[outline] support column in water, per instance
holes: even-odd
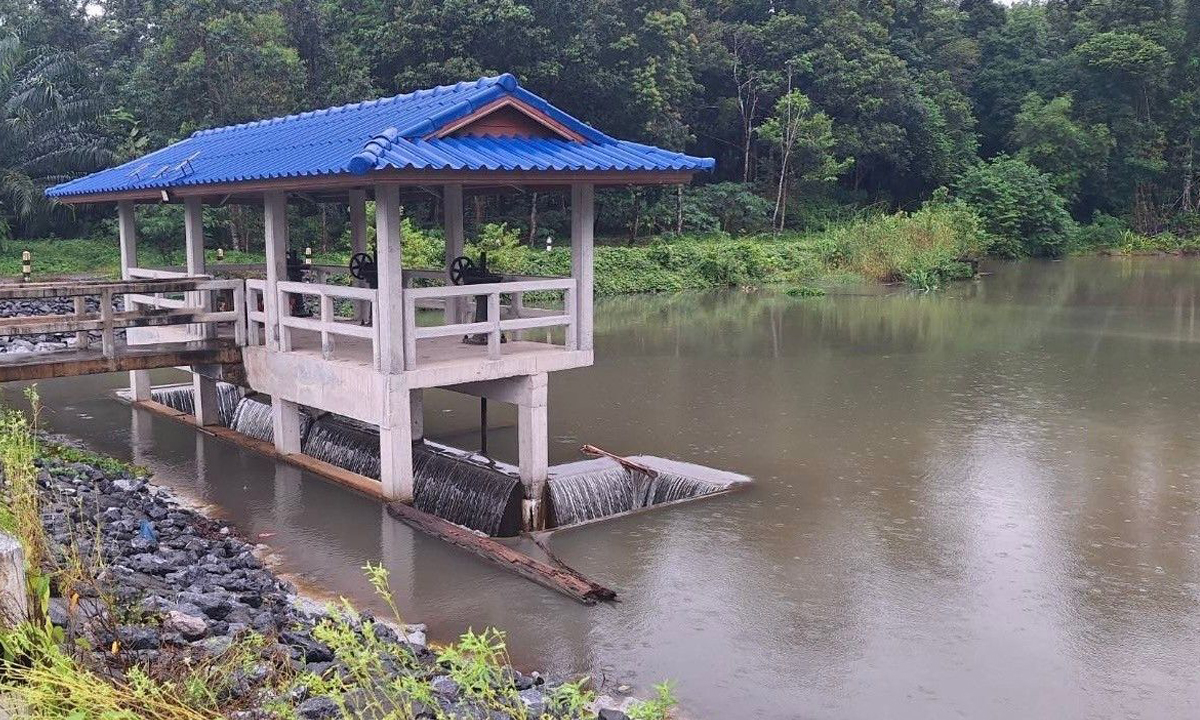
[[[271,406],[274,444],[278,452],[282,454],[293,454],[301,452],[301,414],[298,404],[274,396]]]
[[[525,377],[525,387],[518,402],[518,425],[519,471],[525,494],[524,523],[527,530],[543,529],[545,525],[545,515],[544,502],[548,469],[548,428],[547,373]]]
[[[391,387],[383,399],[382,418],[379,428],[380,452],[380,478],[384,495],[388,499],[411,503],[413,498],[413,433],[414,427],[412,402],[413,394],[407,387]],[[397,385],[399,376],[393,375],[388,378]]]

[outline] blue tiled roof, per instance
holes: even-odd
[[[127,191],[167,189],[186,186],[366,172],[385,169],[417,170],[540,171],[695,171],[711,169],[715,161],[609,137],[556,108],[520,86],[512,75],[503,75],[300,114],[195,132],[188,138],[130,162],[49,188],[45,194],[56,198]],[[429,137],[443,127],[506,95],[533,107],[586,140],[582,142],[542,137]]]

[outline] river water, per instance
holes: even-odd
[[[434,641],[489,624],[506,629],[516,663],[644,687],[670,677],[689,718],[1179,718],[1200,716],[1200,456],[1199,317],[1200,262],[1172,259],[1094,260],[998,265],[990,277],[931,295],[872,289],[804,300],[768,292],[618,298],[598,304],[596,367],[554,375],[551,381],[551,461],[573,460],[582,441],[623,453],[671,456],[752,475],[752,490],[558,533],[552,542],[562,558],[621,592],[621,604],[585,608],[389,521],[377,502],[108,399],[117,376],[43,383],[49,427],[81,436],[96,449],[149,465],[161,481],[213,505],[248,536],[271,545],[300,579],[380,610],[358,568],[382,559],[409,618],[428,623]],[[432,392],[425,401],[429,436],[474,448],[476,403]],[[492,449],[512,461],[514,416],[493,409]]]

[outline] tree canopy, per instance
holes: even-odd
[[[1200,145],[1200,0],[1048,0],[1005,5],[989,0],[828,0],[414,0],[401,4],[377,0],[99,0],[83,5],[69,0],[0,0],[0,32],[20,46],[23,61],[8,60],[3,80],[9,96],[40,71],[62,98],[45,116],[15,97],[6,106],[9,133],[0,144],[5,220],[23,233],[51,217],[23,199],[22,190],[86,169],[107,151],[120,159],[210,127],[508,71],[551,102],[614,135],[718,158],[718,170],[685,196],[642,190],[606,201],[615,229],[666,229],[695,221],[715,227],[800,227],[828,214],[820,208],[855,206],[916,208],[940,187],[979,189],[995,170],[1021,168],[1012,190],[1044,183],[1078,222],[1102,214],[1120,217],[1141,233],[1200,226],[1197,156]],[[531,221],[530,236],[548,225]]]

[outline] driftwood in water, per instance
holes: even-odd
[[[600,457],[605,457],[613,460],[628,469],[642,473],[652,480],[658,477],[657,471],[645,465],[607,451],[589,444],[585,444],[581,449],[582,452],[588,455]]]
[[[539,584],[569,596],[587,605],[615,599],[615,592],[592,581],[567,566],[553,567],[494,540],[400,502],[392,502],[387,505],[388,514],[419,530],[476,554]]]

